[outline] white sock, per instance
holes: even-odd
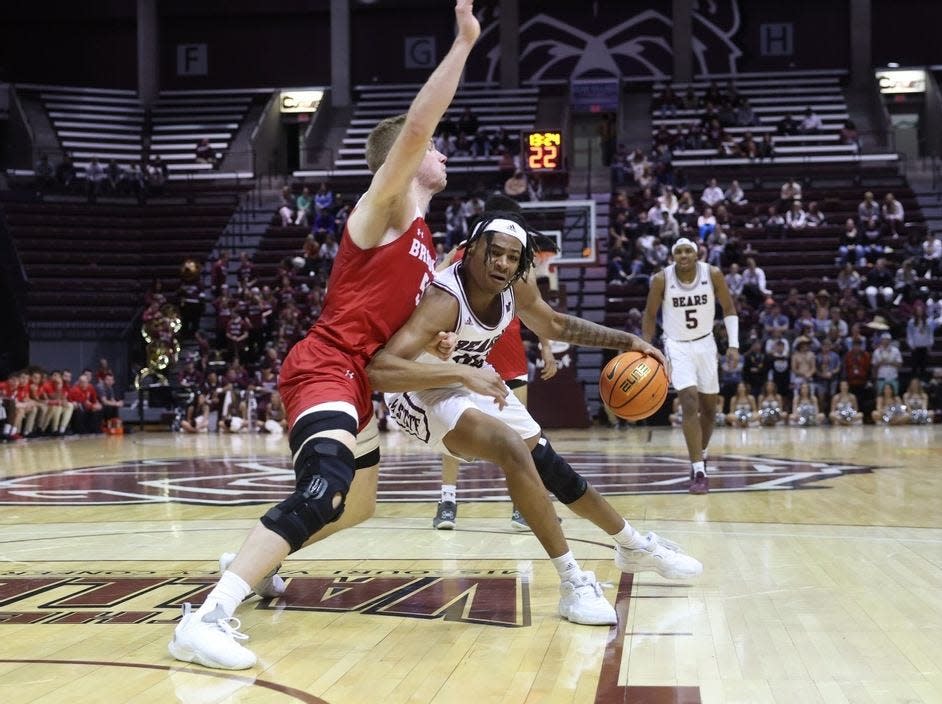
[[[708,458],[708,450],[709,449],[705,448],[702,451],[702,461],[706,462]]]
[[[581,575],[582,571],[574,557],[570,551],[556,558],[550,558],[557,571],[562,582],[571,581],[576,582]]]
[[[441,490],[441,502],[449,502],[456,503],[456,485],[447,485],[443,484]]]
[[[705,464],[703,460],[695,462],[691,462],[694,478],[699,474],[705,474]]]
[[[630,549],[636,549],[641,548],[647,545],[647,540],[625,520],[624,526],[618,533],[611,535],[612,539],[620,546]]]
[[[233,572],[226,570],[203,604],[197,611],[201,618],[214,610],[217,606],[222,609],[226,617],[231,617],[239,605],[252,591],[251,587],[240,577]]]

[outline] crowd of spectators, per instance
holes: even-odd
[[[0,442],[11,442],[40,437],[62,437],[68,435],[110,433],[121,429],[119,413],[124,404],[123,398],[116,392],[114,374],[107,360],[102,359],[97,370],[84,369],[73,382],[72,371],[67,369],[46,371],[36,365],[11,373],[6,380],[0,381]]]
[[[70,154],[66,153],[55,167],[44,152],[38,159],[34,169],[35,187],[40,194],[52,193],[75,194],[84,193],[90,202],[95,202],[99,196],[107,195],[118,196],[132,196],[142,203],[151,195],[159,195],[163,193],[169,177],[168,167],[159,154],[154,155],[150,160],[141,164],[135,162],[120,165],[114,158],[104,165],[96,156],[92,158],[80,174]]]
[[[724,356],[719,360],[724,408],[718,410],[723,422],[746,426],[789,422],[804,425],[867,419],[908,418],[913,422],[931,422],[934,408],[942,408],[942,370],[929,370],[928,361],[937,328],[942,322],[942,302],[933,299],[926,283],[940,275],[942,244],[935,234],[905,227],[903,205],[889,192],[879,199],[866,191],[854,217],[831,223],[816,202],[803,204],[801,184],[788,178],[773,203],[752,203],[737,180],[723,186],[710,178],[698,197],[690,190],[644,178],[650,171],[643,165],[631,173],[632,184],[616,189],[611,200],[607,266],[609,283],[645,289],[651,275],[671,263],[670,247],[680,235],[699,243],[700,259],[722,269],[739,311],[742,355],[739,365],[732,369]],[[793,288],[787,291],[767,277],[751,240],[773,237],[793,238],[815,228],[834,240],[835,286],[802,293]],[[929,403],[898,401],[907,412],[875,414],[885,385],[898,397],[906,383],[917,397],[927,383]],[[640,311],[631,310],[625,328],[639,325]],[[720,325],[715,332],[725,349],[725,331]],[[904,376],[902,351],[908,352],[909,370]],[[771,382],[778,400],[762,392]],[[846,395],[840,395],[839,384],[847,382]]]
[[[652,147],[655,169],[664,169],[664,161],[668,164],[676,151],[707,150],[719,156],[742,157],[757,161],[773,159],[775,155],[773,135],[788,136],[813,136],[821,133],[824,128],[822,118],[809,105],[798,118],[787,112],[774,126],[774,131],[762,130],[761,135],[749,129],[760,127],[760,121],[748,98],[740,93],[732,81],[721,87],[714,80],[701,96],[691,86],[681,95],[668,86],[652,100],[652,113],[657,118],[690,119],[685,123],[672,127],[662,123],[654,134]],[[860,150],[860,138],[854,122],[847,119],[839,131],[838,140],[840,144],[851,145],[854,152]],[[624,163],[632,158],[622,146],[617,151],[612,165],[623,169],[629,166]],[[730,128],[738,128],[735,133],[726,131]]]

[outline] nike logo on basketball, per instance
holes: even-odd
[[[613,380],[615,375],[616,367],[613,367],[611,371],[607,374],[607,379],[609,380]]]

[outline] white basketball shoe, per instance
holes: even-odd
[[[574,623],[589,625],[611,625],[618,622],[614,608],[605,598],[593,572],[583,572],[575,581],[563,581],[560,586],[560,593],[559,612],[562,617]]]
[[[267,575],[256,585],[252,587],[256,595],[263,598],[276,598],[281,596],[285,593],[286,585],[282,577],[277,574],[278,569],[282,566],[278,565],[274,570]],[[223,573],[227,570],[236,557],[236,553],[223,553],[219,559],[220,572]]]
[[[175,659],[186,662],[194,662],[209,668],[238,670],[252,667],[257,661],[256,655],[236,641],[247,640],[248,636],[238,631],[241,626],[240,621],[234,617],[227,617],[219,605],[200,619],[189,603],[184,603],[183,608],[183,618],[174,631],[174,635],[168,646],[169,652]]]
[[[699,576],[704,568],[699,561],[683,552],[679,545],[650,532],[644,536],[647,545],[633,550],[616,544],[615,564],[622,572],[631,573],[654,571],[664,578],[677,580],[688,579]]]

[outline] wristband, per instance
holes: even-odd
[[[737,315],[729,315],[724,317],[723,321],[726,328],[728,340],[728,347],[738,349],[739,347],[739,320]]]

